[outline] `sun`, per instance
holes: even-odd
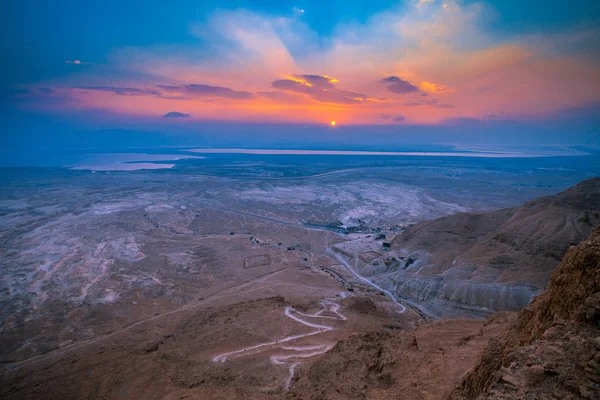
[[[336,125],[336,121],[331,121],[331,126],[335,126]]]

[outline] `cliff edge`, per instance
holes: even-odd
[[[446,397],[447,400],[472,399],[565,399],[569,398],[600,399],[600,227],[597,227],[588,240],[570,248],[558,268],[554,271],[546,291],[536,297],[531,304],[521,311],[515,324],[503,334],[491,340],[473,368]]]

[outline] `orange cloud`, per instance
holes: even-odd
[[[192,28],[192,34],[211,46],[210,58],[201,46],[162,45],[122,49],[109,56],[110,68],[124,72],[123,78],[113,81],[102,75],[106,68],[92,64],[56,86],[79,88],[65,92],[78,102],[70,107],[95,108],[142,115],[163,115],[172,110],[183,110],[198,119],[223,119],[302,122],[325,122],[335,120],[341,123],[389,123],[393,119],[380,116],[403,116],[407,123],[434,124],[453,118],[480,118],[489,114],[506,115],[517,118],[548,114],[560,109],[600,101],[599,60],[569,50],[576,48],[583,35],[569,34],[499,38],[487,32],[481,18],[486,14],[479,3],[463,5],[454,0],[439,2],[420,0],[407,9],[383,12],[360,24],[339,25],[335,28],[328,46],[322,46],[317,35],[300,18],[262,15],[243,10],[218,12],[210,19]],[[43,85],[57,89],[49,82]],[[131,76],[141,76],[137,82]]]
[[[446,86],[424,81],[419,86],[423,91],[431,93],[444,93],[449,91],[449,88]]]

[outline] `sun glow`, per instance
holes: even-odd
[[[336,125],[336,121],[331,121],[331,126],[335,126]]]

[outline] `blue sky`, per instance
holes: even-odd
[[[106,129],[144,129],[149,126],[167,131],[191,131],[209,120],[213,124],[249,123],[265,125],[287,123],[326,126],[335,120],[340,131],[346,126],[388,125],[400,135],[411,126],[433,126],[442,131],[458,122],[479,121],[479,129],[491,131],[500,123],[550,130],[566,115],[577,115],[578,132],[565,132],[564,142],[593,142],[596,135],[600,85],[600,7],[595,1],[518,1],[424,0],[396,1],[380,0],[349,2],[244,0],[215,2],[183,1],[174,2],[129,0],[96,2],[70,1],[9,1],[0,5],[3,63],[0,86],[3,109],[0,120],[9,129],[6,136],[13,136],[28,126],[25,120],[49,120],[80,131]]]

